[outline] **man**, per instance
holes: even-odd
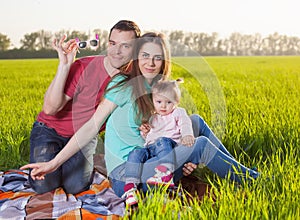
[[[121,20],[110,29],[108,50],[106,56],[93,56],[81,58],[73,62],[77,50],[77,46],[75,40],[71,40],[63,46],[63,43],[66,37],[62,37],[58,44],[55,40],[53,47],[57,50],[60,61],[55,78],[50,85],[45,95],[43,109],[39,114],[36,121],[33,126],[30,138],[30,163],[49,161],[59,153],[77,130],[92,116],[96,109],[105,90],[106,86],[110,79],[129,63],[132,57],[132,53],[134,40],[140,36],[140,29],[134,22],[126,20]],[[97,143],[97,136],[91,142],[62,165],[59,169],[52,173],[47,175],[44,180],[33,180],[30,176],[29,180],[32,187],[37,193],[44,193],[55,189],[62,186],[67,193],[75,194],[87,189],[91,183],[93,168],[93,156]]]

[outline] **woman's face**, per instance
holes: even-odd
[[[160,46],[157,44],[151,42],[147,42],[149,43],[146,43],[142,46],[138,55],[138,58],[139,68],[142,74],[147,80],[149,84],[152,82],[153,78],[155,78],[160,72],[162,67],[163,61],[163,52]]]

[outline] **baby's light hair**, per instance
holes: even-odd
[[[161,80],[152,86],[152,93],[154,94],[158,94],[164,96],[173,102],[175,102],[177,105],[180,101],[181,95],[181,92],[178,84],[183,82],[183,80],[182,79],[178,79],[176,80]]]

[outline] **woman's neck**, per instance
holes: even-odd
[[[153,79],[146,79],[146,80],[150,86],[152,83]]]

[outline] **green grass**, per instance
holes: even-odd
[[[262,177],[250,186],[238,187],[226,179],[220,179],[210,173],[204,175],[206,181],[211,183],[215,201],[208,197],[200,202],[196,200],[189,202],[185,199],[183,203],[178,199],[172,200],[166,200],[164,193],[154,192],[149,195],[138,211],[131,218],[136,219],[176,219],[179,215],[181,219],[295,219],[300,216],[299,166],[300,124],[299,116],[300,96],[300,57],[206,57],[205,59],[199,58],[174,58],[173,78],[183,77],[185,81],[182,85],[183,97],[181,105],[187,109],[189,114],[196,113],[201,115],[205,119],[232,154],[241,162],[247,166],[257,165]],[[0,60],[0,115],[1,119],[0,128],[0,171],[19,167],[29,161],[29,137],[32,124],[42,107],[44,94],[56,71],[57,65],[57,59],[47,60]],[[205,170],[197,170],[198,174],[203,174]]]
[[[55,74],[58,63],[56,59],[51,60],[0,60],[0,115],[1,119],[0,130],[0,170],[5,170],[11,168],[17,168],[24,163],[29,161],[29,139],[31,127],[38,113],[42,107],[44,94]]]

